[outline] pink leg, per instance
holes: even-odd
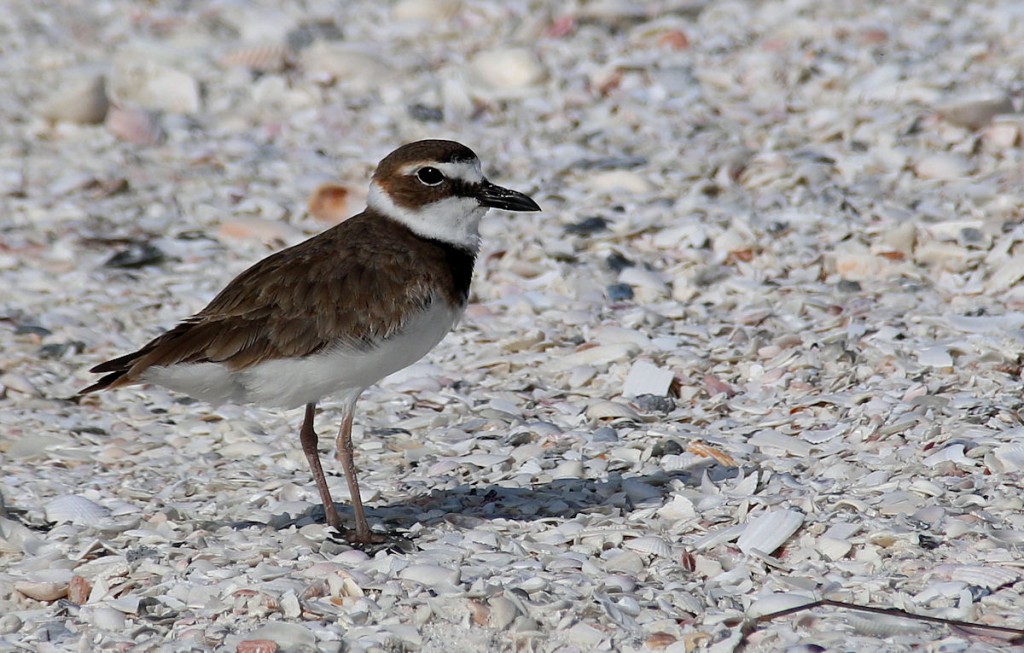
[[[354,460],[354,450],[351,437],[351,431],[353,422],[354,400],[346,407],[336,442],[337,450],[337,457],[342,466],[349,488],[355,520],[355,533],[350,539],[355,542],[368,543],[373,541],[372,533],[366,519],[360,493]]]
[[[327,523],[335,529],[341,530],[341,520],[334,505],[319,458],[318,449],[318,437],[313,427],[316,403],[308,403],[306,407],[304,420],[300,432],[300,442],[317,486],[325,512]]]

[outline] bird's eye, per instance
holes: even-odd
[[[444,174],[436,168],[428,166],[419,169],[416,173],[417,178],[424,184],[430,186],[435,186],[441,184],[445,179]]]

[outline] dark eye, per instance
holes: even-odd
[[[416,173],[418,179],[424,184],[430,186],[435,186],[441,184],[445,179],[444,174],[436,168],[427,166],[419,169]]]

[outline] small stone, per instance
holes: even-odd
[[[52,121],[61,121],[82,124],[98,124],[104,122],[110,105],[106,92],[106,77],[101,74],[94,74],[61,86],[36,109],[40,116]]]

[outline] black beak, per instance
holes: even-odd
[[[542,210],[530,197],[522,193],[495,185],[486,180],[481,183],[476,196],[482,206],[510,211],[525,212],[533,212]]]

